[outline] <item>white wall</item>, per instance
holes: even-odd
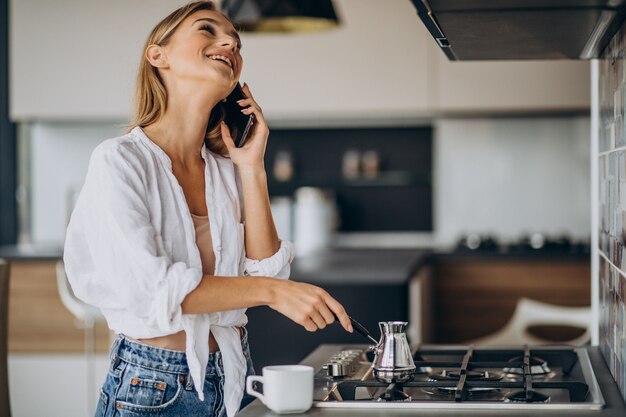
[[[32,242],[37,243],[58,243],[63,241],[68,218],[68,213],[72,206],[71,195],[81,188],[91,152],[102,140],[122,134],[127,129],[122,124],[52,123],[34,123],[31,128],[31,200]]]
[[[435,125],[435,167],[434,208],[437,239],[441,244],[452,243],[462,233],[474,232],[485,233],[492,232],[506,239],[515,239],[525,232],[541,232],[551,234],[568,233],[579,239],[590,238],[590,157],[589,153],[590,121],[587,117],[572,118],[545,118],[438,120]]]

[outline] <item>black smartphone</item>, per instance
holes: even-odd
[[[244,107],[240,106],[237,101],[246,98],[239,83],[238,82],[233,90],[226,99],[224,105],[225,113],[225,117],[224,121],[228,127],[235,144],[237,147],[241,147],[245,142],[254,118],[254,114],[247,115],[242,113],[241,111]]]

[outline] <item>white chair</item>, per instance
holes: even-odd
[[[585,330],[583,334],[573,339],[566,341],[559,341],[558,344],[565,344],[577,346],[590,342],[591,307],[565,307],[541,302],[526,298],[520,298],[510,321],[501,329],[490,335],[485,336],[469,342],[476,345],[493,345],[497,346],[526,344],[533,345],[549,344],[555,342],[539,338],[528,331],[529,327],[539,325],[559,325],[580,328]]]
[[[88,415],[93,415],[95,408],[95,391],[94,387],[95,383],[95,327],[96,323],[106,323],[104,317],[99,309],[85,303],[76,297],[67,278],[63,261],[61,260],[56,263],[56,269],[57,285],[60,298],[65,307],[75,316],[75,325],[84,330],[84,347],[86,363],[87,395],[87,399]]]

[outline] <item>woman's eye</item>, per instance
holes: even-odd
[[[201,26],[201,30],[207,31],[208,32],[213,35],[215,34],[214,28],[208,25],[203,25],[205,26]]]
[[[209,33],[214,36],[215,36],[215,31],[213,27],[209,25],[204,25],[200,27],[200,29]],[[237,44],[238,49],[242,49],[242,45],[240,41],[238,41]]]

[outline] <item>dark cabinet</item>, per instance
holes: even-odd
[[[282,315],[268,307],[250,308],[247,313],[249,318],[248,327],[251,352],[256,371],[260,373],[263,366],[279,364],[294,364],[299,362],[322,343],[367,343],[367,340],[357,333],[349,334],[336,322],[324,329],[311,333]],[[361,323],[378,339],[379,335],[378,322],[396,320],[408,321],[407,282],[385,284],[342,284],[322,285],[329,293],[343,304],[349,315]],[[291,276],[295,281],[299,278]]]

